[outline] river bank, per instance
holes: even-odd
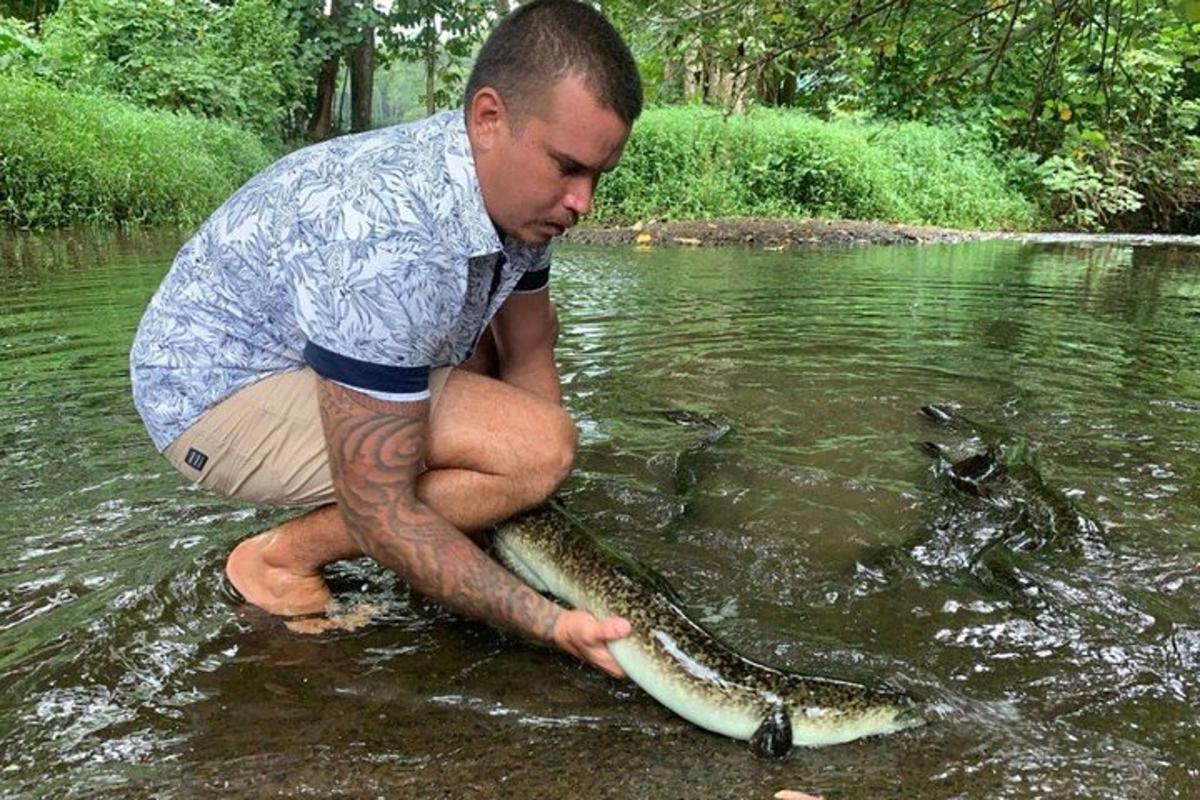
[[[766,249],[785,249],[815,246],[848,246],[878,244],[954,243],[981,238],[981,233],[946,228],[854,220],[827,220],[823,219],[789,220],[762,218],[654,222],[625,227],[584,225],[570,230],[562,237],[565,242],[590,245],[680,246],[708,246],[741,245]]]
[[[608,226],[585,224],[567,231],[559,240],[565,244],[592,246],[653,248],[694,247],[741,247],[771,251],[797,251],[823,247],[840,247],[948,244],[993,240],[1016,241],[1024,243],[1099,246],[1147,246],[1200,248],[1200,235],[1170,235],[1151,233],[1097,233],[1054,231],[983,231],[899,224],[875,221],[820,219],[794,220],[761,218],[655,222],[631,226]],[[122,251],[136,251],[145,241],[159,242],[164,237],[182,244],[195,228],[174,226],[125,230],[119,227],[79,227],[40,233],[0,226],[0,261],[20,263],[29,259],[46,259],[48,250],[60,251],[57,259],[79,259],[81,249],[93,249],[96,241],[106,242]]]
[[[660,247],[744,246],[769,250],[803,249],[811,247],[883,245],[946,244],[986,240],[1010,240],[1034,243],[1148,245],[1200,247],[1200,236],[1169,235],[1148,233],[1123,234],[1071,232],[1048,232],[980,231],[857,220],[827,219],[786,220],[762,218],[651,222],[630,226],[583,225],[570,230],[561,238],[565,242],[582,245]]]

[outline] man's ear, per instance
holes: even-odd
[[[468,125],[477,148],[482,152],[487,152],[494,147],[500,134],[508,132],[508,119],[506,107],[498,92],[492,87],[484,86],[477,91],[471,99],[468,115]]]

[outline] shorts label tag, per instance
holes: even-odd
[[[209,457],[200,451],[190,447],[187,452],[184,460],[187,465],[198,471],[202,471]]]

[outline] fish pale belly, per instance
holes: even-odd
[[[742,704],[726,702],[715,689],[709,690],[689,679],[675,675],[656,659],[649,647],[636,634],[608,643],[608,649],[630,679],[660,703],[683,718],[704,729],[736,739],[748,741],[762,722],[765,714]]]
[[[761,722],[763,716],[744,709],[737,711],[719,706],[698,687],[671,674],[654,656],[648,644],[640,640],[637,633],[609,643],[608,650],[633,682],[674,713],[703,728],[736,739],[749,740]],[[600,616],[610,616],[615,610],[605,608],[581,591],[578,583],[570,580],[556,564],[536,549],[520,547],[520,538],[507,539],[501,538],[498,543],[505,561],[530,583],[566,601],[575,607]],[[528,581],[531,575],[536,581]]]
[[[892,733],[923,724],[923,720],[914,711],[898,706],[883,705],[841,721],[818,721],[808,718],[802,710],[792,713],[792,742],[794,746],[819,747],[845,743],[861,738]]]

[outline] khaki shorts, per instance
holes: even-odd
[[[270,376],[236,392],[210,410],[166,448],[164,455],[183,475],[202,487],[245,502],[287,506],[327,504],[335,500],[324,434],[317,399],[317,375],[306,367]],[[430,371],[431,409],[437,401],[451,368],[445,367]]]

